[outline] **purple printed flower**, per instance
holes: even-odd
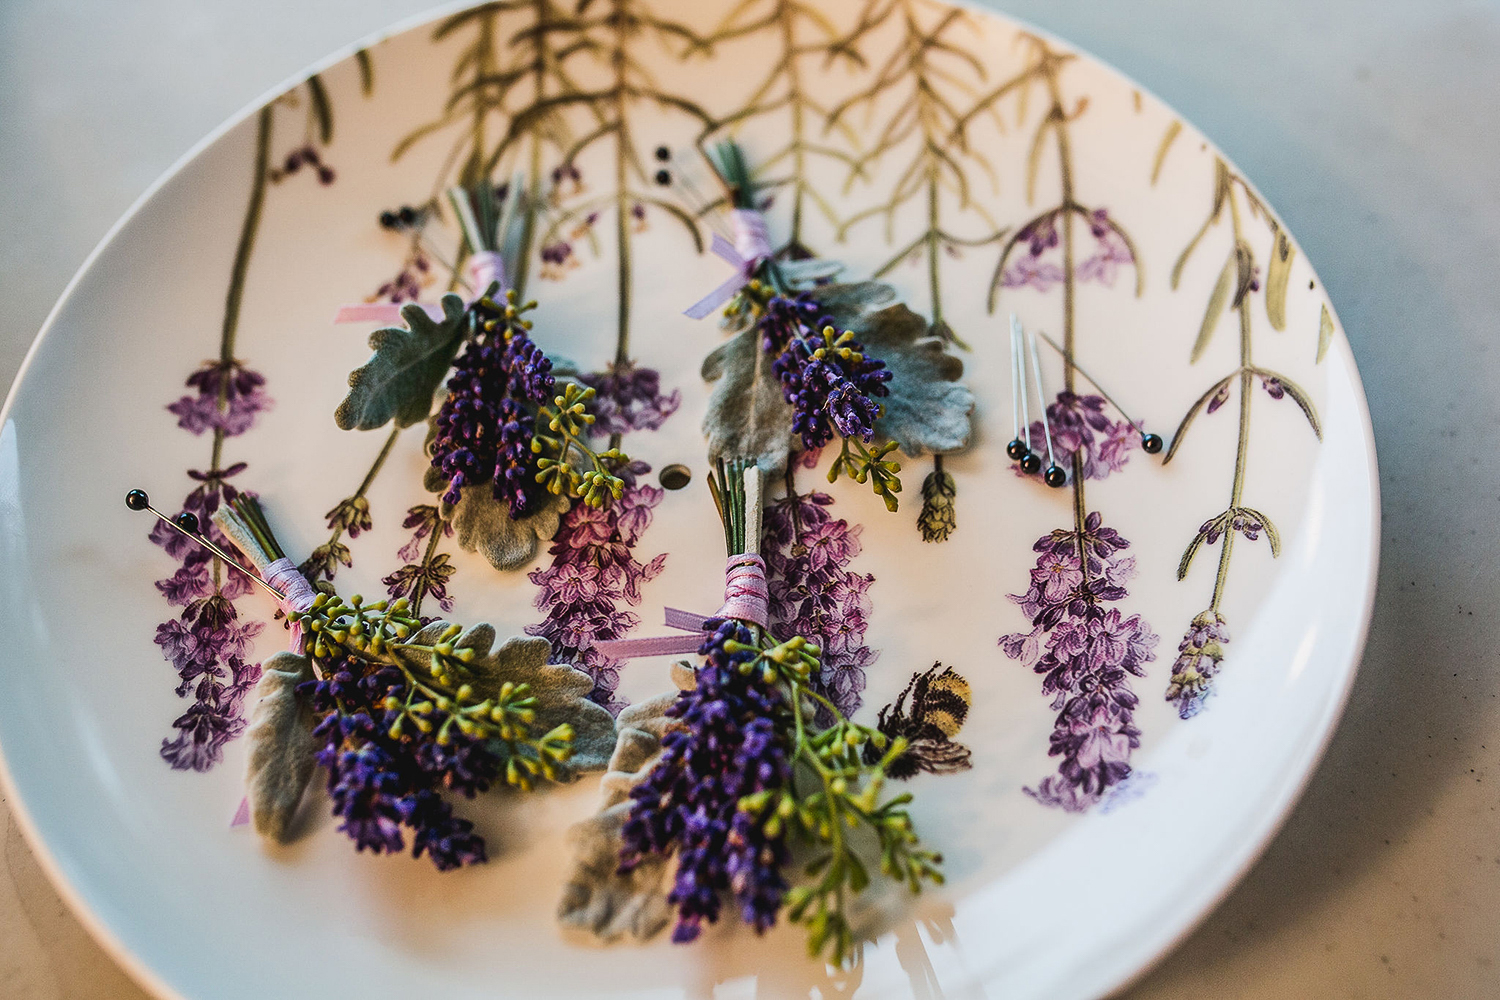
[[[640,462],[618,471],[628,484],[623,496],[603,510],[577,502],[565,516],[549,550],[554,560],[548,567],[530,572],[529,579],[539,588],[534,605],[547,614],[542,622],[526,627],[527,633],[547,638],[552,644],[552,662],[567,663],[587,672],[596,682],[590,698],[614,711],[624,706],[613,696],[618,684],[619,663],[596,650],[596,642],[620,639],[639,624],[639,617],[620,608],[621,604],[637,605],[642,601],[641,585],[657,576],[665,566],[665,553],[644,564],[635,558],[634,549],[651,522],[653,510],[663,499],[665,491],[637,481],[650,467]]]
[[[1002,273],[1002,286],[1009,288],[1031,287],[1043,293],[1066,279],[1063,267],[1051,258],[1059,254],[1061,215],[1064,209],[1054,209],[1027,224],[1016,237],[1016,245],[1020,251],[1010,261]],[[1111,221],[1106,210],[1101,208],[1090,212],[1084,217],[1094,242],[1094,252],[1077,263],[1074,272],[1077,281],[1113,286],[1120,266],[1134,266],[1135,260],[1128,243]]]
[[[634,430],[657,430],[681,404],[681,390],[674,390],[668,395],[662,395],[660,388],[660,374],[654,369],[636,367],[631,361],[621,365],[613,365],[605,371],[583,375],[579,381],[597,391],[592,405],[596,421],[592,428],[595,433],[607,435],[622,434]]]
[[[1048,753],[1061,758],[1057,772],[1026,791],[1040,802],[1073,811],[1086,810],[1131,773],[1129,757],[1139,743],[1139,730],[1132,724],[1137,698],[1130,686],[1131,676],[1144,676],[1144,664],[1152,660],[1158,638],[1139,615],[1126,616],[1107,604],[1127,597],[1123,584],[1134,574],[1134,559],[1121,555],[1130,543],[1103,523],[1097,511],[1086,516],[1082,532],[1057,530],[1034,543],[1038,558],[1026,594],[1011,595],[1031,621],[1032,630],[1000,637],[1003,653],[1043,676],[1042,692],[1052,697],[1057,716]]]
[[[1080,396],[1064,389],[1046,409],[1052,437],[1052,452],[1058,465],[1066,471],[1071,482],[1074,454],[1082,454],[1085,479],[1103,480],[1126,466],[1131,451],[1140,446],[1140,431],[1128,423],[1110,419],[1105,398],[1095,395]],[[1046,427],[1039,419],[1030,425],[1029,434],[1032,449],[1039,455],[1047,455]],[[1026,476],[1017,465],[1016,475]]]
[[[195,395],[185,395],[166,408],[178,418],[178,426],[196,435],[212,430],[221,431],[224,437],[241,435],[253,425],[258,414],[271,407],[271,399],[263,392],[264,377],[246,368],[238,360],[224,361],[220,360],[207,363],[189,376],[184,384],[198,391]]]
[[[1210,691],[1213,680],[1225,655],[1224,647],[1231,639],[1223,615],[1212,609],[1195,616],[1180,645],[1166,693],[1166,699],[1176,704],[1180,718],[1186,719],[1196,715]]]
[[[860,704],[866,681],[865,670],[879,655],[865,645],[869,606],[868,589],[874,577],[850,571],[847,565],[861,552],[861,526],[833,519],[827,509],[834,501],[829,495],[815,492],[803,495],[792,494],[770,505],[765,511],[762,536],[762,552],[767,564],[771,612],[770,632],[781,642],[799,634],[823,647],[823,670],[817,685],[846,715],[852,715]]]

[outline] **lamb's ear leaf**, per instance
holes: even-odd
[[[708,444],[710,462],[725,458],[753,458],[768,475],[784,469],[791,445],[793,408],[784,398],[779,378],[773,369],[775,357],[761,349],[759,330],[752,326],[734,335],[708,355],[701,368],[705,380],[714,383],[702,425]]]
[[[463,487],[456,506],[440,500],[440,513],[453,525],[459,546],[465,550],[482,554],[496,570],[506,571],[518,569],[530,563],[540,549],[542,542],[550,540],[558,532],[562,517],[571,506],[568,497],[546,493],[537,501],[536,509],[525,517],[513,518],[506,502],[496,499],[489,483]]]
[[[573,728],[572,752],[563,771],[563,780],[570,780],[584,773],[604,770],[616,746],[616,722],[609,711],[588,698],[594,687],[594,681],[588,674],[567,664],[548,662],[552,649],[546,639],[517,635],[467,665],[472,678],[469,682],[479,699],[497,697],[503,683],[528,684],[536,700],[536,719],[529,726],[532,735],[539,737],[565,722]]]
[[[946,350],[943,338],[933,335],[926,320],[900,303],[859,316],[846,325],[864,347],[866,355],[882,360],[893,375],[887,386],[889,394],[878,399],[883,410],[875,425],[877,434],[896,442],[905,454],[915,457],[928,453],[952,453],[968,447],[972,429],[971,416],[975,403],[973,393],[961,380],[964,369],[963,361]]]
[[[280,651],[264,663],[245,735],[249,751],[246,776],[246,791],[252,823],[259,834],[282,844],[293,839],[292,823],[315,766],[314,714],[309,699],[296,693],[297,686],[313,677],[310,661],[303,655]]]
[[[372,430],[394,420],[397,427],[407,427],[429,418],[436,395],[467,332],[468,315],[460,297],[450,294],[442,297],[443,318],[435,321],[421,306],[410,302],[401,311],[407,326],[378,329],[369,337],[372,358],[349,375],[349,392],[334,414],[337,425],[344,430]]]

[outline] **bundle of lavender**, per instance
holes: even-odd
[[[723,524],[728,554],[725,607],[709,618],[668,610],[669,622],[697,631],[692,637],[628,640],[616,655],[645,655],[689,644],[702,659],[696,667],[684,662],[673,673],[681,691],[633,706],[619,717],[619,737],[603,785],[602,812],[573,828],[577,860],[558,913],[562,921],[605,938],[652,936],[675,917],[674,942],[692,942],[730,900],[744,922],[763,933],[782,916],[807,928],[809,953],[847,961],[856,941],[849,906],[871,883],[872,869],[918,893],[925,882],[942,883],[941,856],[919,839],[907,808],[911,793],[886,794],[887,778],[967,767],[967,750],[950,741],[967,714],[967,685],[953,672],[920,674],[921,691],[906,712],[907,689],[874,727],[854,722],[817,689],[821,649],[800,635],[778,643],[768,632],[769,601],[759,552],[762,472],[753,461],[720,462],[711,484]]]
[[[295,817],[316,767],[324,768],[333,812],[358,850],[395,854],[408,846],[442,871],[486,860],[487,846],[470,821],[454,814],[451,796],[470,798],[501,783],[526,792],[543,782],[563,782],[604,766],[616,740],[610,712],[587,700],[593,679],[568,665],[550,664],[547,640],[515,636],[496,646],[497,630],[487,623],[469,627],[415,617],[405,600],[369,602],[314,590],[281,549],[255,496],[242,492],[213,513],[213,522],[250,563],[246,566],[205,537],[194,514],[168,518],[153,509],[143,491],[131,491],[126,504],[149,511],[275,596],[290,630],[290,649],[272,656],[263,665],[248,728],[247,812],[258,832],[283,843],[295,837]]]
[[[617,447],[596,450],[590,440],[596,391],[550,357],[530,338],[536,301],[523,302],[509,285],[507,253],[513,254],[527,215],[519,205],[527,186],[518,180],[507,185],[503,203],[490,183],[449,190],[449,202],[461,228],[468,253],[466,273],[475,297],[468,303],[452,292],[442,297],[440,311],[411,302],[399,308],[406,326],[382,328],[370,335],[371,359],[349,375],[349,392],[334,414],[341,429],[373,430],[393,423],[398,428],[428,420],[426,489],[440,495],[438,511],[465,550],[482,552],[496,569],[513,570],[531,561],[543,541],[551,540],[574,500],[602,508],[621,496],[626,484],[618,473],[630,460]]]
[[[830,483],[843,475],[870,486],[892,512],[898,510],[901,487],[896,449],[911,457],[952,453],[968,447],[974,398],[962,381],[963,362],[945,350],[945,336],[897,300],[893,287],[880,282],[834,283],[842,265],[827,260],[790,258],[803,249],[791,246],[778,253],[770,245],[763,199],[738,144],[723,141],[709,159],[725,189],[734,239],[715,234],[714,249],[737,269],[734,276],[686,311],[699,319],[723,305],[722,325],[736,335],[707,356],[701,374],[715,384],[703,424],[712,459],[753,459],[770,475],[784,468],[793,451],[814,452],[838,440],[840,450],[827,471]],[[941,517],[925,511],[921,523],[928,540],[942,540],[952,530],[954,486],[948,473],[923,489],[926,500],[946,505]]]

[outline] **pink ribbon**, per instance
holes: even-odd
[[[717,233],[712,236],[711,250],[735,268],[735,274],[683,312],[692,319],[703,319],[726,303],[751,280],[760,264],[774,256],[769,242],[766,221],[760,212],[750,209],[735,209],[732,214],[735,239],[733,245]]]
[[[378,302],[350,304],[341,307],[335,317],[334,323],[372,322],[390,326],[402,322],[401,310],[408,304],[416,304],[435,320],[441,320],[444,315],[441,305],[433,303],[405,303]],[[481,251],[471,255],[466,263],[465,270],[469,285],[477,298],[487,290],[492,282],[498,282],[502,292],[510,286],[502,254],[495,251]]]
[[[725,568],[725,601],[714,615],[703,615],[672,608],[664,609],[665,625],[690,634],[604,641],[595,644],[595,649],[616,660],[661,655],[677,655],[695,653],[703,643],[707,620],[731,618],[766,627],[769,622],[769,602],[765,564],[758,555],[743,554],[730,557]]]

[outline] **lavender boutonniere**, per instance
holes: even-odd
[[[739,146],[729,141],[716,146],[711,162],[727,193],[735,239],[715,235],[714,250],[735,266],[737,274],[687,311],[698,318],[723,305],[723,325],[735,334],[705,359],[702,376],[714,385],[704,423],[712,459],[754,458],[769,474],[784,468],[793,450],[814,451],[837,441],[838,449],[828,473],[830,483],[843,475],[870,486],[892,512],[898,510],[901,488],[899,450],[910,457],[957,452],[968,446],[974,396],[960,380],[964,367],[925,320],[897,302],[893,288],[880,282],[834,283],[842,265],[819,259],[792,259],[771,249],[763,210],[765,206]]]

